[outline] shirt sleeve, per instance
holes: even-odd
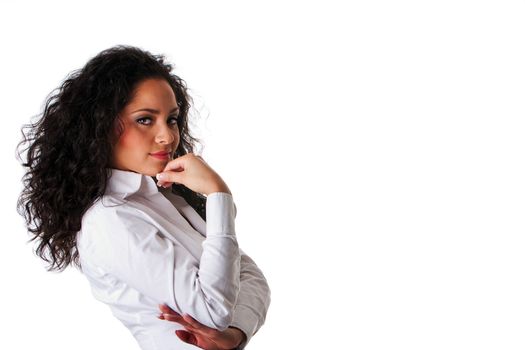
[[[154,224],[130,210],[120,207],[97,207],[98,211],[82,222],[82,234],[90,236],[89,240],[91,247],[85,247],[100,267],[120,280],[161,304],[165,303],[173,309],[181,313],[187,313],[205,325],[221,330],[225,329],[231,324],[240,286],[240,252],[236,238],[234,220],[235,213],[232,194],[216,192],[209,195],[206,202],[207,220],[207,236],[202,245],[203,250],[200,260],[190,258],[186,249],[170,240],[161,234]]]
[[[251,258],[241,250],[240,290],[234,312],[233,319],[231,326],[238,328],[244,332],[247,338],[237,349],[244,349],[254,335],[264,323],[271,299],[271,293],[267,281],[262,272]]]
[[[251,258],[240,249],[241,258],[240,265],[240,288],[231,326],[240,329],[246,336],[246,340],[236,349],[244,349],[254,335],[264,323],[270,302],[271,293],[267,282],[262,272]],[[190,205],[180,196],[174,196],[173,200],[178,209],[182,211],[190,224],[197,228],[202,235],[206,237],[205,227],[206,223],[202,219]],[[234,218],[238,212],[234,202]]]

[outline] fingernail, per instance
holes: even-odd
[[[157,180],[162,180],[166,179],[166,174],[162,173],[160,173],[156,175]]]

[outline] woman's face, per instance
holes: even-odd
[[[119,116],[124,127],[123,132],[115,145],[111,167],[122,170],[131,171],[147,175],[154,176],[163,170],[168,161],[172,159],[180,140],[179,131],[177,121],[179,110],[174,92],[169,84],[163,79],[146,79],[137,85],[133,99],[126,105]]]

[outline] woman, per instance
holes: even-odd
[[[270,301],[270,291],[260,268],[238,248],[234,222],[236,210],[232,195],[225,181],[199,156],[193,154],[195,140],[188,129],[188,113],[191,101],[183,80],[170,72],[172,68],[161,55],[156,56],[132,46],[116,46],[100,53],[66,79],[56,94],[48,98],[41,119],[28,127],[21,144],[29,142],[24,180],[25,186],[18,203],[19,212],[24,216],[33,240],[38,241],[36,253],[49,264],[49,269],[61,271],[70,265],[77,266],[89,281],[95,298],[109,305],[113,313],[132,333],[142,349],[188,349],[198,347],[206,349],[243,349],[264,322]]]

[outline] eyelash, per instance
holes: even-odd
[[[136,118],[137,123],[142,124],[140,125],[145,125],[147,126],[152,124],[145,124],[140,121],[145,120],[150,120],[150,122],[152,118],[148,116],[144,117],[141,117],[137,119]],[[173,126],[178,125],[178,118],[172,117],[169,118],[175,120],[175,123],[171,124]]]

